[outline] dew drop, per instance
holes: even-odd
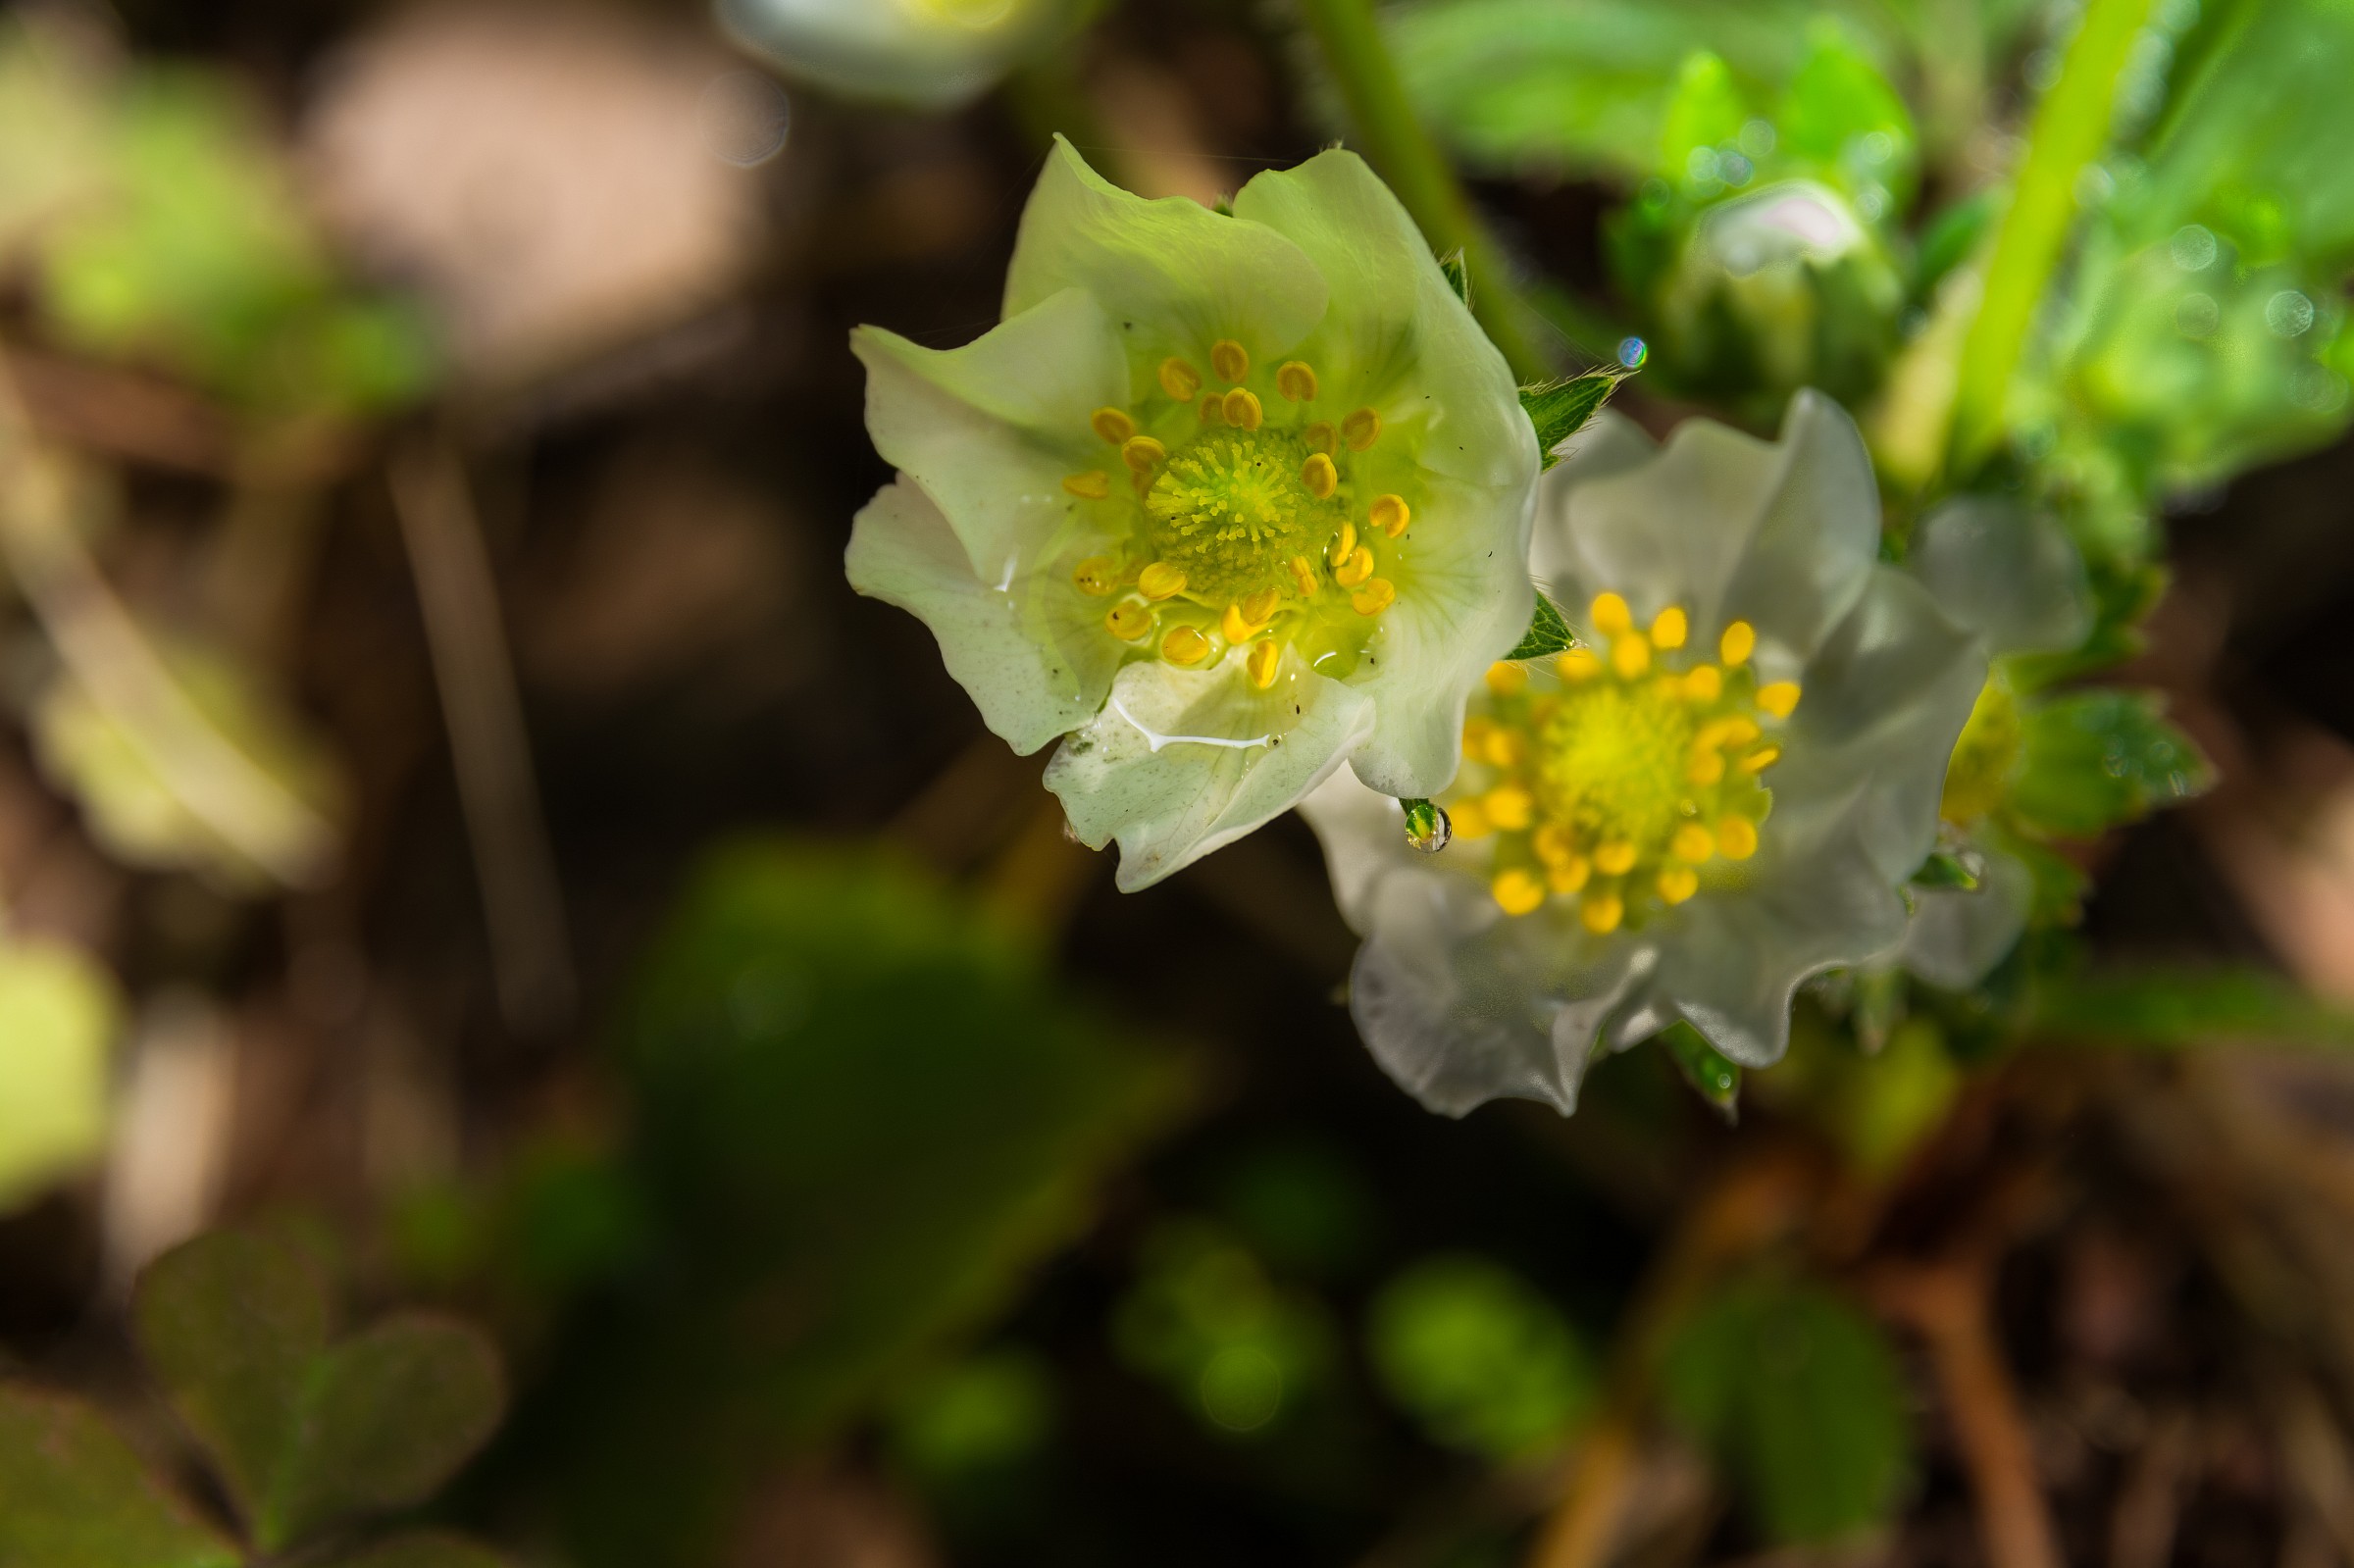
[[[1407,840],[1411,849],[1427,854],[1435,854],[1445,849],[1452,840],[1452,823],[1446,811],[1435,803],[1427,800],[1415,800],[1406,803]]]

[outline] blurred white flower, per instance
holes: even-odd
[[[830,92],[934,110],[954,108],[988,90],[1075,9],[1069,0],[717,0],[720,23],[740,43],[793,76]]]

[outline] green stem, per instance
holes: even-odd
[[[1522,381],[1544,380],[1553,372],[1528,334],[1522,304],[1454,171],[1415,114],[1376,21],[1371,0],[1300,0],[1301,9],[1338,84],[1368,160],[1388,181],[1438,254],[1462,253],[1473,313]]]
[[[2002,434],[2005,400],[2037,307],[2066,248],[2076,210],[2078,177],[2107,144],[2119,80],[2135,38],[2153,8],[2153,0],[2090,0],[2060,76],[2034,114],[2027,146],[1984,279],[1982,301],[1966,341],[1958,374],[1950,468],[1965,475],[1988,456]]]

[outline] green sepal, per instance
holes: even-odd
[[[1602,371],[1545,384],[1522,387],[1519,392],[1521,404],[1537,433],[1543,469],[1551,469],[1559,460],[1554,448],[1583,428],[1605,403],[1624,376],[1621,372]]]
[[[1507,660],[1517,661],[1547,657],[1566,650],[1576,645],[1576,638],[1569,629],[1560,609],[1544,593],[1540,592],[1535,597],[1535,607],[1530,626],[1517,645],[1505,656]]]
[[[1730,1122],[1737,1119],[1742,1069],[1714,1049],[1691,1024],[1678,1021],[1659,1037],[1664,1049],[1692,1089]]]
[[[1439,259],[1440,269],[1458,299],[1468,308],[1470,304],[1470,284],[1465,258],[1460,248]]]
[[[1980,878],[1961,856],[1940,851],[1932,853],[1913,875],[1910,885],[1921,888],[1939,888],[1974,891],[1980,886]]]
[[[2024,716],[2021,771],[2011,802],[2019,817],[2039,830],[2063,836],[2088,837],[2202,793],[2212,783],[2212,769],[2195,742],[2165,718],[2156,694],[2119,689],[2093,689],[2067,693],[2029,709]]]

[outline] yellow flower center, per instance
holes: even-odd
[[[1584,929],[1600,936],[1685,902],[1712,884],[1737,879],[1733,867],[1755,855],[1771,798],[1763,777],[1782,753],[1776,732],[1801,697],[1795,683],[1759,683],[1749,662],[1757,637],[1747,623],[1734,622],[1719,632],[1713,662],[1688,652],[1690,622],[1681,607],[1667,607],[1640,631],[1624,598],[1605,592],[1590,607],[1602,646],[1570,649],[1546,669],[1505,663],[1492,668],[1479,711],[1465,724],[1463,772],[1447,803],[1457,838],[1495,838],[1491,891],[1509,915],[1529,915],[1556,898],[1573,905]]]
[[[1359,483],[1361,462],[1381,439],[1385,423],[1371,407],[1320,409],[1323,384],[1313,366],[1299,360],[1258,367],[1241,342],[1220,338],[1198,360],[1172,356],[1155,369],[1155,395],[1132,407],[1097,409],[1089,426],[1117,461],[1067,476],[1062,483],[1072,502],[1123,544],[1073,564],[1072,590],[1108,602],[1100,613],[1103,634],[1183,667],[1206,666],[1240,648],[1244,673],[1262,690],[1278,680],[1285,648],[1296,647],[1313,668],[1334,678],[1351,672],[1400,589],[1395,575],[1409,550],[1410,498]]]

